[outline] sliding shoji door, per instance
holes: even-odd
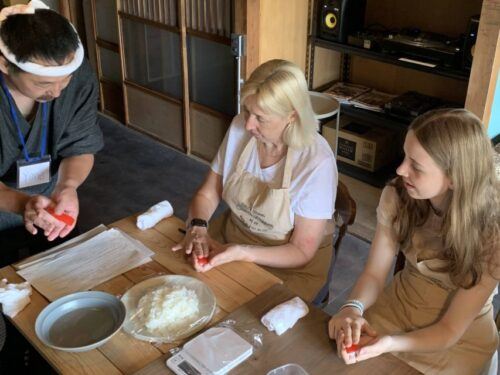
[[[179,25],[179,8],[176,0],[121,0],[119,12],[122,53],[122,64],[124,68],[124,90],[126,106],[126,117],[128,125],[147,133],[164,142],[181,150],[186,151],[186,141],[184,129],[183,100],[184,91],[182,61],[181,36]]]
[[[124,121],[124,109],[121,66],[119,47],[119,39],[116,2],[108,0],[87,0],[83,2],[83,10],[85,15],[87,31],[93,38],[95,50],[92,50],[90,43],[88,43],[89,57],[95,58],[96,66],[96,72],[99,80],[100,94],[100,107],[101,111],[116,118],[121,121]]]
[[[121,0],[119,4],[120,28],[127,124],[145,132],[174,147],[209,160],[214,156],[235,111],[235,60],[230,51],[231,13],[231,0]]]
[[[186,35],[188,64],[190,133],[191,145],[191,153],[210,161],[215,154],[236,111],[235,68],[235,57],[231,54],[230,41],[233,9],[231,0],[186,0]]]

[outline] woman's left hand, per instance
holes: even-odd
[[[380,337],[361,336],[360,341],[358,347],[360,348],[353,352],[348,352],[347,348],[343,348],[341,352],[341,357],[346,364],[351,364],[373,358],[388,352],[392,351],[391,346],[393,341],[391,336],[378,336]]]
[[[193,258],[193,264],[196,270],[200,272],[204,272],[208,271],[217,266],[235,261],[243,260],[243,255],[240,246],[236,244],[222,244],[215,240],[211,239],[209,240],[210,254],[209,258],[208,263],[202,264],[195,258]]]

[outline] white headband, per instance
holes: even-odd
[[[56,77],[68,75],[72,73],[77,69],[78,69],[82,62],[84,57],[84,50],[80,40],[78,37],[78,46],[73,58],[68,64],[56,66],[46,66],[30,62],[19,62],[9,49],[0,36],[0,51],[7,60],[18,67],[23,71],[36,75],[50,77]],[[14,11],[7,15],[18,14],[33,14],[36,9],[51,9],[41,1],[37,0],[32,0],[28,5],[21,8],[16,8],[20,11]],[[4,8],[4,9],[8,12],[8,8]],[[76,29],[72,26],[76,34]]]

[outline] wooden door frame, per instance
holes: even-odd
[[[467,93],[465,108],[477,115],[488,128],[489,124],[500,62],[500,9],[496,0],[483,0],[479,26],[476,44]]]

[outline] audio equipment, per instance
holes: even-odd
[[[323,39],[337,42],[346,43],[348,35],[363,29],[366,4],[366,0],[318,0],[317,26],[318,36]]]
[[[433,33],[420,31],[419,29],[404,29],[396,34],[389,34],[382,42],[382,52],[389,54],[409,58],[431,63],[437,65],[455,68],[460,67],[462,55],[462,43],[458,40],[451,39],[444,35]]]
[[[470,18],[467,29],[466,34],[464,39],[463,52],[462,68],[469,70],[471,69],[474,52],[477,36],[479,24],[479,15]]]

